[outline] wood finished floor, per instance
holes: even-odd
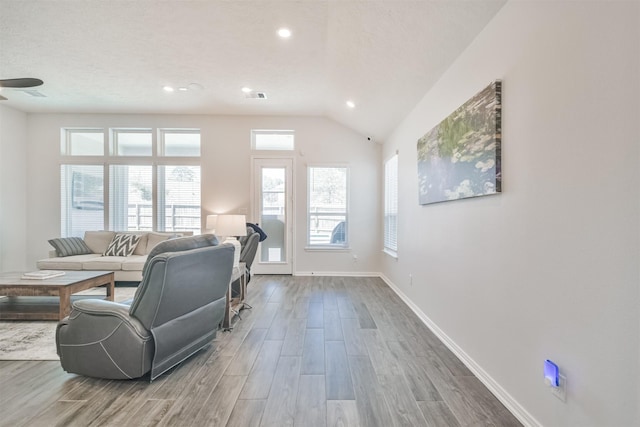
[[[521,426],[519,422],[429,330],[381,279],[374,278],[256,276],[250,282],[248,301],[254,309],[242,311],[242,319],[235,319],[233,332],[219,332],[213,344],[150,384],[147,379],[128,381],[109,381],[82,377],[65,373],[57,362],[17,361],[0,361],[0,426],[275,426],[381,426]]]

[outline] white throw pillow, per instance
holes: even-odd
[[[116,233],[113,231],[86,231],[84,235],[84,240],[87,245],[93,253],[100,254],[104,253],[107,249],[110,243],[113,239]]]
[[[134,253],[132,254],[137,255],[146,255],[147,242],[148,238],[148,232],[136,232],[138,233],[133,233],[140,236],[140,240],[136,247]]]
[[[175,237],[175,235],[170,233],[161,233],[151,232],[147,235],[148,237],[147,244],[145,253],[148,254],[155,246],[161,242],[169,239]]]

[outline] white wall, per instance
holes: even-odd
[[[383,257],[383,273],[450,339],[489,380],[495,381],[504,399],[514,398],[520,414],[528,423],[549,426],[639,426],[639,268],[640,214],[639,179],[640,11],[638,2],[509,2],[398,127],[383,148],[383,159],[400,150],[399,260]],[[495,78],[503,80],[503,194],[424,206],[418,204],[416,140]],[[553,359],[568,377],[568,402],[555,399],[543,384],[542,369],[545,358]],[[409,285],[408,275],[413,273],[413,286]]]
[[[27,126],[27,114],[0,105],[0,271],[17,271],[25,269],[27,264],[25,235],[26,231],[26,183],[27,179],[26,166]]]
[[[380,146],[369,142],[362,136],[328,119],[315,117],[172,115],[104,115],[76,114],[29,114],[29,162],[28,260],[33,266],[36,260],[47,256],[49,248],[46,240],[60,235],[60,129],[64,127],[189,127],[201,129],[202,153],[202,192],[203,222],[207,214],[235,212],[245,208],[250,213],[250,188],[251,168],[250,129],[295,129],[296,152],[291,154],[294,160],[296,194],[294,198],[296,233],[294,260],[296,272],[349,272],[353,273],[378,271],[377,265],[380,234],[378,223],[379,189],[378,174]],[[350,166],[351,188],[351,252],[308,252],[304,251],[306,231],[306,163],[346,163]],[[357,263],[352,260],[355,253],[358,257]]]

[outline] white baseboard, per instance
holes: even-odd
[[[381,277],[380,273],[376,272],[329,272],[325,271],[313,272],[298,271],[294,273],[294,276],[306,276],[339,277],[341,276],[346,277]]]
[[[409,307],[421,320],[474,374],[496,397],[525,427],[542,427],[542,425],[486,372],[468,355],[449,337],[416,305],[388,278],[383,274],[379,272],[378,277],[385,281],[389,286]]]

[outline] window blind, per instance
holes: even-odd
[[[385,186],[384,219],[384,248],[394,253],[397,252],[398,216],[398,155],[396,154],[385,162],[385,179],[384,177]]]

